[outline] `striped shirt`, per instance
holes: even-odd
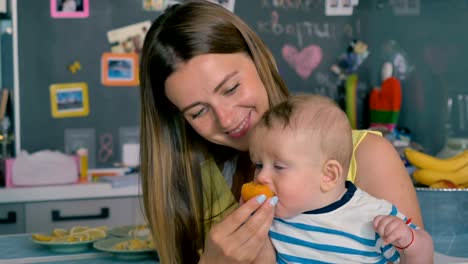
[[[398,251],[391,245],[384,245],[383,241],[373,228],[373,219],[378,215],[391,215],[396,216],[406,221],[407,219],[395,206],[384,200],[378,199],[357,188],[353,183],[346,181],[347,191],[340,200],[322,208],[306,212],[294,217],[286,219],[275,218],[269,232],[270,237],[277,252],[277,263],[387,263],[387,261],[398,263],[400,258]],[[412,229],[417,227],[413,224],[409,224]]]

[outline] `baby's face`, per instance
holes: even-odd
[[[289,128],[284,129],[275,127],[271,129],[260,126],[255,129],[250,140],[249,149],[251,158],[256,167],[255,174],[255,180],[259,183],[267,185],[276,195],[279,199],[276,209],[276,217],[283,218],[289,218],[310,210],[317,209],[323,206],[324,194],[320,191],[320,186],[322,175],[322,162],[320,157],[321,155],[314,150],[320,149],[317,144],[318,140],[313,140],[311,135],[301,131],[293,131]]]

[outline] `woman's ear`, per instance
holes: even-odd
[[[340,163],[336,160],[329,160],[324,163],[322,170],[322,174],[321,189],[323,192],[327,192],[333,189],[337,184],[342,182],[342,178],[343,168]]]

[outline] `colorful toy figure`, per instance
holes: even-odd
[[[332,65],[331,69],[335,74],[339,75],[341,79],[346,79],[346,75],[356,72],[359,67],[368,56],[369,55],[368,48],[367,44],[359,40],[354,40],[349,43],[346,53],[342,54],[338,59],[338,64]]]

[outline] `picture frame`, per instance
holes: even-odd
[[[151,25],[150,19],[145,21],[136,23],[113,29],[107,32],[107,38],[109,42],[111,48],[110,53],[134,53],[141,54],[142,49],[145,36]]]
[[[83,83],[70,83],[54,84],[50,85],[50,93],[51,111],[54,118],[76,117],[83,116],[87,116],[89,113],[89,105],[88,88],[87,84],[82,82]]]
[[[50,9],[51,17],[56,18],[87,18],[89,15],[89,0],[50,0]]]
[[[138,55],[135,53],[103,53],[101,61],[101,80],[103,85],[110,86],[138,86],[139,82],[138,73]]]

